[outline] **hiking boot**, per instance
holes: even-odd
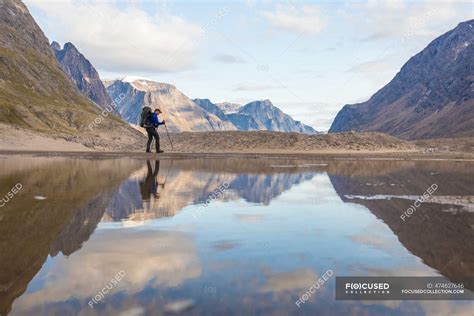
[[[161,150],[157,150],[157,153],[163,153],[165,151]]]

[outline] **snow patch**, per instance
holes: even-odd
[[[117,79],[123,82],[129,83],[133,83],[135,81],[146,81],[147,79],[141,77],[133,76],[126,76],[120,79]]]

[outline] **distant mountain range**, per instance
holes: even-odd
[[[246,127],[254,124],[254,122],[258,125],[253,129],[260,130],[291,132],[297,132],[311,134],[317,133],[313,128],[298,121],[293,120],[292,117],[284,113],[279,108],[275,107],[268,99],[261,101],[254,101],[244,106],[235,113],[228,114],[229,118],[236,126],[240,127],[239,129],[247,130]],[[247,129],[252,130],[252,128]]]
[[[272,104],[269,100],[252,102],[244,106],[230,103],[213,104],[209,99],[196,99],[192,100],[174,86],[169,84],[140,79],[130,79],[126,78],[120,80],[104,81],[108,94],[114,99],[123,94],[125,100],[119,104],[117,108],[122,118],[132,124],[137,124],[143,106],[149,106],[153,108],[160,108],[170,130],[174,132],[197,131],[240,130],[246,131],[253,130],[296,132],[312,134],[317,133],[313,128],[293,119]]]
[[[245,106],[241,106],[237,104],[227,103],[222,103],[214,104],[208,99],[195,99],[194,101],[203,108],[224,120],[231,122],[237,129],[246,131],[255,130],[290,132],[296,132],[310,134],[318,133],[312,127],[305,125],[298,121],[293,120],[290,116],[284,113],[278,108],[273,105],[270,100],[256,101],[249,103]]]
[[[459,24],[456,28],[435,39],[422,51],[410,59],[401,69],[394,79],[365,102],[357,104],[345,105],[337,115],[329,131],[330,133],[348,131],[375,131],[387,133],[399,137],[407,139],[474,136],[474,19]]]

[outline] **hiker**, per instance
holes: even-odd
[[[160,144],[159,135],[156,129],[159,125],[164,125],[166,121],[159,122],[158,115],[162,113],[160,109],[156,108],[152,114],[151,108],[147,107],[143,107],[140,125],[146,129],[148,137],[146,152],[150,154],[150,147],[154,137],[155,139],[156,149],[156,153],[163,153],[164,151],[160,149]]]

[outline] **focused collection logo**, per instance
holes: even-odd
[[[453,283],[448,279],[444,277],[434,276],[425,277],[385,276],[380,277],[368,276],[344,276],[340,277],[336,277],[336,300],[474,300],[474,295],[472,291],[464,292],[464,283]]]
[[[346,282],[345,285],[345,293],[348,294],[390,294],[390,284],[388,283],[362,282],[364,283]]]

